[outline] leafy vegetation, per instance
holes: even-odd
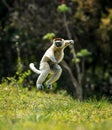
[[[104,98],[102,98],[99,102],[95,99],[89,100],[82,102],[77,101],[72,99],[65,91],[60,91],[55,94],[51,92],[47,93],[42,92],[38,92],[34,90],[30,91],[29,92],[27,88],[24,88],[24,89],[17,84],[14,85],[16,86],[12,86],[12,81],[9,85],[7,82],[3,82],[5,83],[0,84],[0,130],[26,130],[30,129],[35,130],[37,129],[42,130],[50,129],[48,130],[60,130],[64,129],[71,130],[88,130],[86,129],[93,130],[104,130],[106,129],[111,130],[112,128],[112,105]]]
[[[60,130],[64,129],[71,130],[99,130],[112,129],[112,105],[105,97],[111,99],[112,91],[112,48],[112,6],[111,1],[99,0],[59,0],[61,1],[53,0],[39,0],[1,0],[0,5],[0,69],[0,130],[31,130],[35,129],[44,130]],[[29,62],[36,62],[38,67],[41,58],[46,49],[51,45],[51,42],[54,37],[61,37],[65,39],[73,39],[75,42],[74,46],[71,46],[65,50],[65,55],[64,60],[62,63],[63,72],[61,77],[57,83],[53,87],[56,91],[37,92],[33,87],[37,76],[29,71]],[[75,100],[76,97],[81,100],[87,98],[89,99],[82,102]],[[89,97],[96,97],[90,100]],[[100,97],[99,101],[96,100]]]
[[[65,13],[67,10],[68,12],[68,8],[66,4],[62,4],[58,6],[57,10],[61,13]]]
[[[64,64],[62,64],[63,70],[62,76],[57,84],[56,90],[62,89],[66,89],[68,93],[75,97],[74,95],[78,95],[77,97],[83,98],[83,95],[88,98],[90,95],[103,96],[112,96],[112,57],[111,59],[112,51],[112,6],[111,1],[99,0],[69,0],[53,0],[55,1],[49,0],[46,1],[44,0],[39,1],[35,0],[2,0],[0,3],[1,6],[0,11],[0,57],[1,61],[0,68],[1,71],[0,76],[0,82],[4,78],[8,77],[12,77],[19,72],[19,75],[29,69],[29,62],[36,62],[38,67],[41,58],[45,51],[51,44],[51,40],[55,37],[61,37],[65,39],[72,39],[75,41],[74,45],[70,48],[65,50]],[[31,80],[35,82],[36,75],[30,74],[25,84],[26,85],[32,86]],[[66,80],[67,76],[71,77]]]

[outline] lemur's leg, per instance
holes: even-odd
[[[46,82],[46,86],[47,85],[49,89],[52,89],[52,83],[56,82],[60,77],[62,72],[62,68],[57,64],[55,64],[52,69],[53,74],[52,74],[50,79]]]
[[[50,68],[48,63],[46,62],[44,62],[40,64],[40,68],[39,68],[41,72],[41,73],[38,78],[36,84],[37,88],[39,89],[43,89],[43,85],[42,84],[45,80],[50,72]]]

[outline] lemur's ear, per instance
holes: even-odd
[[[62,41],[64,39],[60,38],[55,38],[52,40],[58,41]]]

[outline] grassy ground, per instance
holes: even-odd
[[[29,91],[26,89],[19,88],[18,86],[8,85],[5,83],[0,85],[0,130],[64,130],[62,129],[69,130],[104,130],[109,129],[107,130],[112,130],[112,105],[107,101],[103,99],[101,101],[91,100],[83,102],[79,102],[74,100],[69,96],[62,94],[55,94],[51,93],[47,94],[43,92],[36,92],[35,90]]]

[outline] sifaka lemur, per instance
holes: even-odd
[[[61,38],[55,38],[54,40],[53,38],[53,43],[50,48],[47,49],[40,62],[40,65],[39,70],[35,67],[33,63],[30,63],[29,66],[32,71],[38,74],[39,74],[39,76],[37,80],[36,85],[38,89],[44,89],[43,83],[46,79],[49,74],[51,74],[51,75],[50,79],[46,82],[46,84],[48,88],[48,89],[52,89],[52,84],[58,80],[59,79],[62,72],[62,68],[57,64],[59,63],[63,60],[64,54],[64,49],[69,45],[74,43],[74,41],[72,40],[65,40]]]

